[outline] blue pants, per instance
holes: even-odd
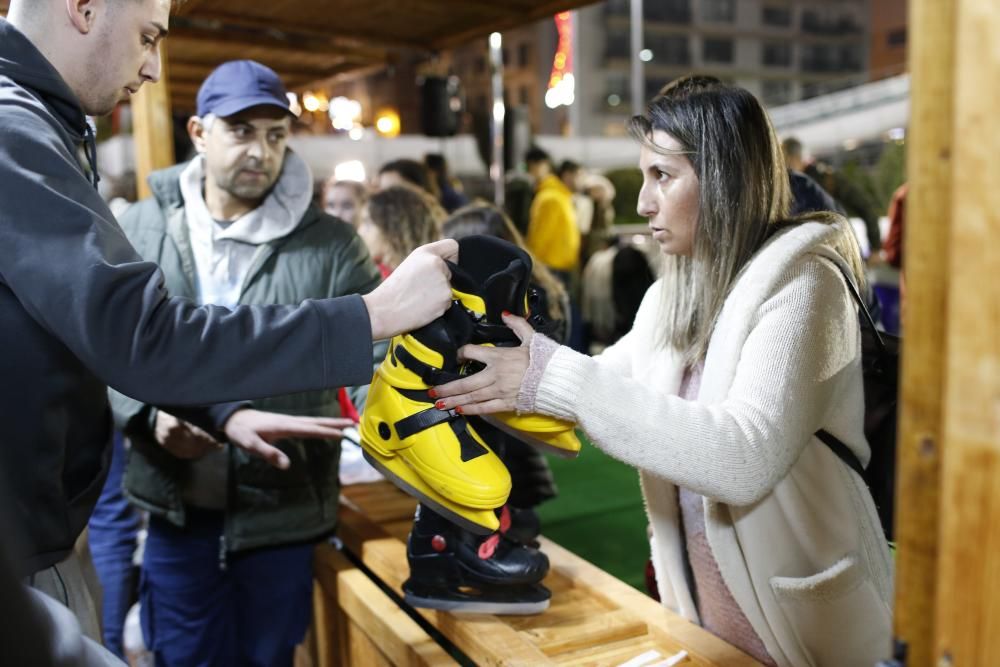
[[[89,522],[89,544],[95,569],[103,591],[102,630],[104,645],[117,656],[124,659],[122,640],[125,617],[134,600],[135,586],[132,559],[136,548],[140,519],[138,511],[128,503],[122,490],[122,482],[125,454],[121,434],[115,432],[110,470],[100,497]]]
[[[220,566],[220,541],[223,525],[222,512],[188,511],[187,527],[181,529],[158,517],[151,517],[145,550],[141,587],[141,617],[145,644],[155,653],[157,666],[196,667],[227,667],[231,665],[263,667],[291,667],[295,647],[303,640],[311,615],[313,545],[297,545],[263,549],[228,555],[224,570]]]

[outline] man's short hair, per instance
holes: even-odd
[[[557,172],[558,177],[562,178],[569,173],[578,172],[581,168],[580,164],[571,160],[564,160],[559,166]]]
[[[379,175],[388,172],[397,173],[407,182],[429,192],[432,190],[429,174],[426,166],[414,160],[405,158],[391,161],[383,165],[379,170]]]
[[[803,146],[801,141],[794,137],[787,137],[782,143],[782,150],[786,159],[793,157],[798,158],[802,158]]]
[[[546,151],[536,146],[532,146],[526,153],[524,159],[526,164],[534,164],[542,162],[548,162],[551,166],[552,162],[550,155]]]

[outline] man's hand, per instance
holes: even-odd
[[[236,446],[280,469],[287,469],[290,464],[288,457],[280,450],[272,446],[270,442],[290,437],[324,439],[333,439],[341,437],[343,428],[354,425],[354,421],[348,418],[300,417],[247,409],[239,409],[231,415],[224,426],[225,433],[229,441]]]
[[[221,449],[223,445],[203,430],[166,412],[159,410],[156,416],[154,434],[156,441],[175,457],[183,459],[197,459],[212,451]]]
[[[447,239],[422,246],[413,251],[375,290],[363,297],[370,317],[373,340],[386,339],[398,334],[416,329],[432,321],[443,314],[451,304],[450,272],[445,261],[458,261],[458,244],[455,240]]]

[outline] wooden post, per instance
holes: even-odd
[[[939,496],[946,325],[946,302],[949,268],[948,255],[952,193],[952,154],[954,50],[955,39],[953,11],[957,0],[911,0],[909,7],[911,94],[911,119],[908,137],[908,193],[906,206],[905,253],[905,302],[903,316],[904,350],[900,384],[900,425],[898,448],[896,519],[897,557],[895,635],[908,644],[909,665],[932,665],[938,551]]]
[[[995,0],[954,0],[954,91],[953,152],[950,248],[942,247],[940,257],[950,255],[946,327],[946,364],[938,589],[934,655],[938,665],[1000,665],[1000,336],[1000,249],[996,243],[1000,230],[1000,190],[997,186],[996,163],[1000,150],[997,110],[1000,106],[1000,6]]]
[[[144,84],[132,99],[133,132],[136,161],[136,178],[138,199],[142,199],[151,195],[146,177],[153,171],[171,166],[175,163],[169,86],[167,50],[161,45],[161,80],[155,84]]]

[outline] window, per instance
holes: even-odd
[[[703,59],[705,62],[718,63],[731,63],[733,60],[733,40],[729,39],[709,38],[705,38],[703,42]]]
[[[706,21],[715,22],[733,22],[735,19],[735,0],[701,0],[702,19]]]
[[[777,67],[787,67],[792,65],[792,46],[790,42],[786,41],[763,42],[762,61],[763,65]]]
[[[660,78],[653,78],[651,79],[647,78],[645,82],[645,99],[651,99],[660,93],[660,90],[671,80]]]
[[[646,0],[643,4],[643,14],[644,18],[651,21],[681,24],[689,24],[691,20],[690,0]],[[605,0],[604,7],[604,15],[611,17],[631,17],[631,0]]]
[[[518,51],[518,65],[523,68],[529,65],[531,58],[531,53],[530,44],[526,42],[519,44]]]
[[[608,16],[630,16],[630,0],[606,0],[604,7],[604,13]]]
[[[853,15],[841,13],[836,7],[825,7],[805,10],[802,15],[802,28],[806,33],[832,35],[843,35],[859,33],[864,31]]]
[[[783,6],[764,6],[762,10],[762,23],[769,26],[776,26],[787,27],[791,25],[792,21],[792,11],[791,7]]]
[[[651,50],[653,55],[653,62],[659,64],[682,65],[689,65],[691,61],[688,36],[681,34],[677,35],[651,34],[647,33],[645,37],[645,47]]]
[[[803,44],[802,49],[802,70],[809,72],[827,72],[860,71],[864,69],[862,44],[843,45],[829,44]]]
[[[605,59],[613,59],[630,58],[630,36],[627,32],[615,31],[608,31],[606,34],[605,49]]]
[[[678,24],[690,24],[692,19],[690,4],[689,0],[647,0],[643,5],[643,12],[644,18],[648,20]]]
[[[783,80],[763,80],[763,101],[766,106],[776,106],[788,103],[792,101],[792,85],[791,81]]]
[[[907,33],[905,28],[890,31],[887,36],[887,42],[889,47],[894,48],[905,46],[907,39]]]

